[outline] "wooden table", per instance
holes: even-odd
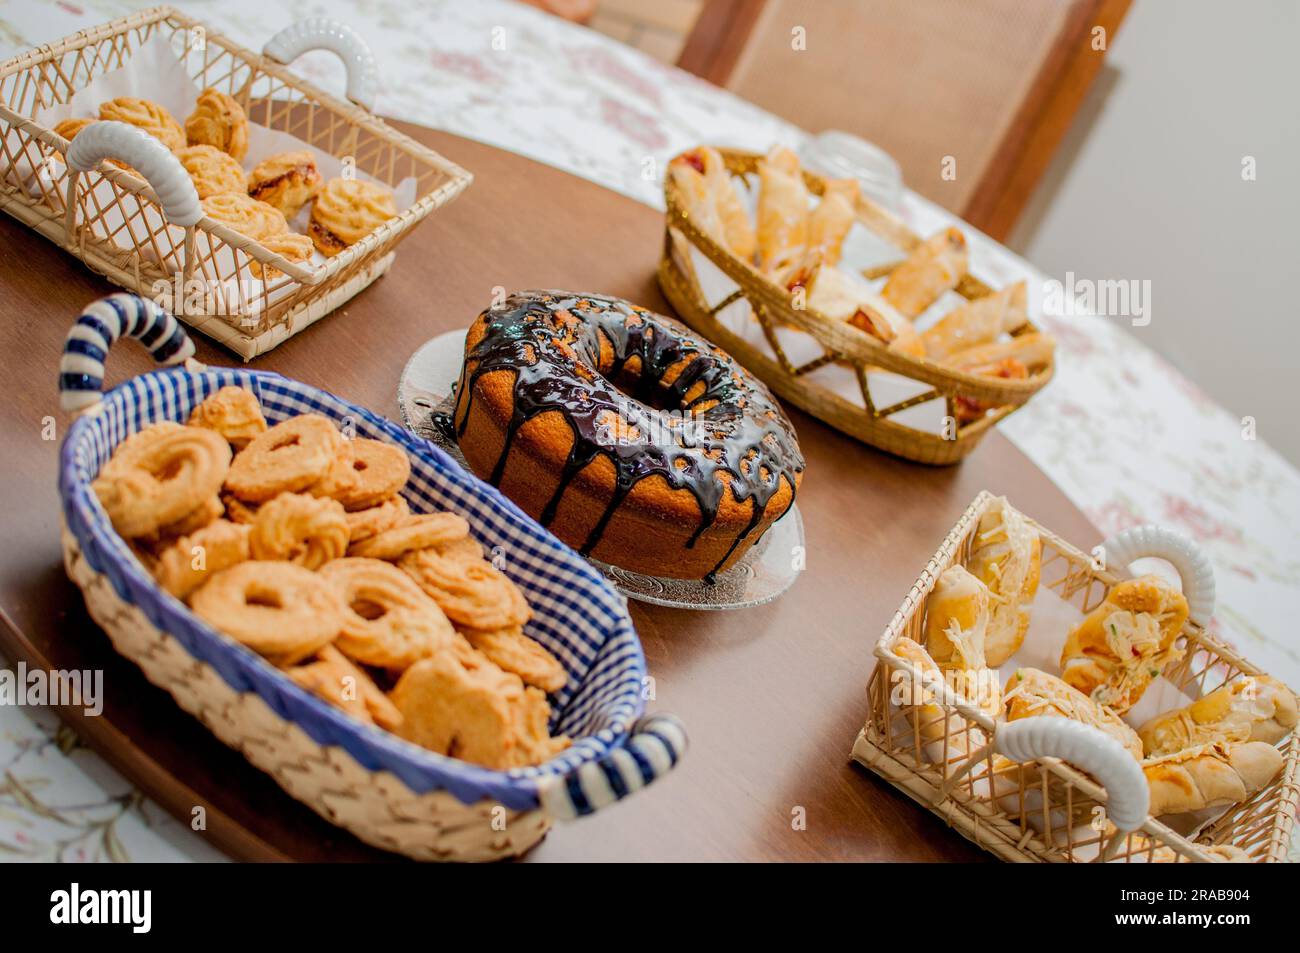
[[[789,593],[764,608],[702,614],[631,603],[662,708],[684,719],[692,748],[679,769],[647,791],[592,818],[557,828],[528,858],[534,860],[979,860],[987,856],[873,775],[849,763],[848,751],[862,723],[874,642],[930,555],[979,489],[1005,493],[1021,508],[1085,548],[1099,540],[1092,526],[1030,462],[996,432],[959,467],[934,469],[886,457],[796,411],[791,413],[809,466],[798,501],[807,527],[808,568]],[[12,658],[59,669],[103,668],[106,702],[101,718],[61,711],[85,740],[187,825],[194,805],[206,806],[207,836],[219,848],[239,858],[324,860],[387,858],[327,824],[218,741],[110,648],[60,566],[56,464],[59,442],[42,439],[46,417],[67,425],[57,406],[56,368],[65,332],[83,305],[112,289],[79,262],[5,216],[0,216],[0,348],[4,357],[8,410],[3,416],[5,539],[0,551],[0,648]],[[396,418],[396,382],[408,356],[430,336],[467,324],[489,302],[494,286],[610,292],[665,311],[653,274],[662,237],[662,215],[612,192],[525,159],[445,134],[403,125],[404,129],[474,172],[477,180],[460,199],[427,219],[401,247],[391,272],[347,306],[255,362]],[[109,359],[110,385],[150,368],[143,350],[123,345]],[[197,336],[199,360],[222,365],[238,359]],[[795,813],[806,815],[806,829],[795,829]]]

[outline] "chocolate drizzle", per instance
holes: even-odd
[[[689,490],[697,501],[702,518],[687,544],[690,549],[716,520],[727,486],[720,474],[729,473],[731,493],[738,502],[753,501],[751,520],[707,577],[710,581],[762,520],[769,502],[785,481],[793,494],[804,463],[788,420],[768,390],[719,349],[696,337],[674,322],[614,298],[558,292],[526,291],[511,295],[501,307],[484,311],[485,334],[466,356],[466,371],[455,414],[458,436],[464,434],[478,378],[503,369],[514,373],[513,408],[503,448],[488,480],[499,486],[515,437],[524,423],[549,410],[562,413],[575,438],[553,495],[537,518],[549,526],[573,478],[602,454],[615,466],[615,487],[605,509],[580,550],[585,556],[596,547],[613,515],[640,480],[659,474],[671,488]]]

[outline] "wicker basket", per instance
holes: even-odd
[[[642,718],[645,661],[624,601],[594,569],[491,488],[463,470],[437,448],[388,421],[315,388],[268,372],[206,368],[189,359],[194,347],[173,317],[134,295],[116,294],[90,306],[70,332],[59,375],[65,409],[78,412],[61,450],[60,481],[64,526],[62,541],[66,570],[84,594],[88,609],[119,651],[225,742],[271,776],[291,795],[370,844],[422,860],[488,860],[521,854],[545,835],[553,819],[570,820],[628,797],[674,767],[686,747],[686,738],[677,720],[665,714]],[[566,686],[552,696],[555,730],[570,735],[573,745],[541,766],[505,771],[488,770],[428,751],[351,717],[301,688],[277,668],[205,623],[157,586],[113,529],[89,484],[117,444],[142,427],[162,419],[185,420],[194,406],[219,387],[232,384],[253,390],[272,422],[302,412],[321,413],[365,436],[398,445],[411,458],[411,477],[404,492],[413,511],[453,510],[467,517],[476,539],[503,555],[505,570],[523,590],[535,612],[527,631],[561,660],[569,676]],[[148,343],[156,359],[182,367],[142,375],[101,396],[104,350],[123,333]]]
[[[391,267],[394,248],[422,219],[457,196],[473,179],[465,170],[385,124],[370,112],[374,93],[374,59],[354,32],[332,20],[307,20],[286,29],[271,40],[259,56],[178,12],[163,6],[118,19],[6,61],[0,70],[0,207],[61,246],[118,285],[157,300],[159,287],[178,288],[179,316],[248,359],[271,348],[346,302]],[[251,123],[295,136],[320,154],[354,162],[356,171],[392,188],[410,178],[416,184],[413,204],[323,265],[291,263],[259,243],[203,216],[187,175],[171,181],[180,164],[158,165],[151,183],[97,159],[85,172],[69,172],[69,142],[32,118],[42,109],[66,102],[98,76],[122,67],[142,44],[163,37],[198,87],[214,87],[233,96],[245,109]],[[333,48],[347,63],[349,104],[320,90],[281,65],[312,48]],[[262,281],[264,263],[280,273]]]
[[[901,672],[916,686],[924,680],[916,667],[893,650],[898,640],[905,637],[924,643],[922,630],[925,602],[939,575],[949,566],[966,561],[980,517],[995,498],[984,492],[970,506],[924,570],[876,646],[877,664],[868,682],[869,709],[866,723],[853,748],[852,756],[940,817],[970,840],[1008,861],[1085,862],[1101,857],[1121,862],[1200,862],[1210,860],[1201,846],[1229,844],[1242,849],[1258,862],[1279,862],[1285,858],[1300,798],[1300,734],[1294,733],[1280,744],[1285,764],[1276,781],[1253,797],[1180,833],[1141,809],[1129,832],[1088,823],[1102,804],[1116,822],[1117,796],[1097,781],[1056,757],[1038,757],[1030,771],[994,758],[1005,748],[999,733],[1063,725],[1099,735],[1093,728],[1066,719],[1036,718],[996,723],[943,685],[932,685],[938,707],[944,711],[942,739],[930,745],[921,741],[920,707],[899,707],[890,692]],[[1207,562],[1188,540],[1152,526],[1124,533],[1102,545],[1111,563],[1122,566],[1145,555],[1166,558],[1180,568],[1193,617],[1207,622],[1213,602],[1213,584]],[[1031,520],[1043,543],[1041,584],[1084,613],[1097,606],[1126,570],[1097,569],[1093,558]],[[1205,632],[1199,623],[1190,620],[1178,639],[1186,654],[1161,677],[1194,699],[1234,679],[1264,673]],[[1130,772],[1136,764],[1129,755],[1122,755]],[[1145,798],[1145,780],[1137,773]]]
[[[665,178],[666,236],[657,278],[665,295],[685,321],[738,358],[786,400],[861,441],[907,459],[930,464],[952,464],[967,455],[990,428],[1028,400],[1052,378],[1052,365],[1023,380],[1005,380],[966,373],[892,351],[869,334],[810,308],[795,308],[791,293],[730,252],[691,221],[678,186],[669,175]],[[922,241],[896,217],[864,196],[858,198],[857,217],[860,224],[907,253]],[[867,381],[868,369],[890,371],[918,383],[919,392],[882,408],[875,405]],[[704,294],[688,253],[692,245],[733,283],[736,290],[711,304]],[[851,402],[808,376],[834,362],[853,368],[863,403]],[[745,298],[761,328],[768,347],[756,346],[719,320],[719,313]],[[948,436],[907,425],[896,418],[903,412],[941,398],[945,403]],[[824,352],[819,357],[795,366],[779,339],[779,328],[794,328],[811,336]],[[733,177],[756,175],[760,154],[718,149]],[[978,419],[958,426],[957,398],[969,398],[995,408]],[[992,289],[968,274],[955,289],[968,300],[988,294]],[[812,194],[822,196],[826,180],[805,170],[803,178]],[[872,273],[881,278],[893,269],[889,265]],[[1017,334],[1037,330],[1028,323]]]

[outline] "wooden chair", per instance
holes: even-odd
[[[811,131],[840,128],[876,143],[899,160],[907,184],[997,239],[1005,238],[1028,200],[1086,94],[1132,0],[709,0],[686,43],[679,65]]]

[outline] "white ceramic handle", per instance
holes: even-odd
[[[69,170],[79,173],[95,170],[104,159],[117,159],[129,165],[147,181],[157,196],[170,224],[185,227],[193,226],[204,216],[193,182],[177,157],[159,140],[133,125],[115,121],[99,121],[86,126],[72,141],[66,153]]]
[[[378,72],[375,58],[365,41],[352,29],[338,20],[325,17],[316,17],[299,21],[280,31],[264,45],[263,54],[286,66],[308,51],[319,49],[327,49],[339,56],[344,62],[347,74],[347,95],[350,100],[369,111],[373,111],[378,87]]]
[[[1096,778],[1107,791],[1106,817],[1120,832],[1127,833],[1140,827],[1147,817],[1149,806],[1149,786],[1140,765],[1119,741],[1091,725],[1065,718],[1042,716],[999,724],[994,736],[994,747],[997,752],[1019,763],[1050,756],[1066,761]]]
[[[1216,597],[1216,588],[1212,565],[1202,550],[1188,537],[1163,527],[1149,524],[1127,530],[1102,543],[1107,566],[1127,576],[1130,564],[1140,558],[1153,557],[1164,559],[1174,566],[1181,578],[1182,592],[1188,603],[1190,620],[1203,628],[1208,625],[1213,615]]]

